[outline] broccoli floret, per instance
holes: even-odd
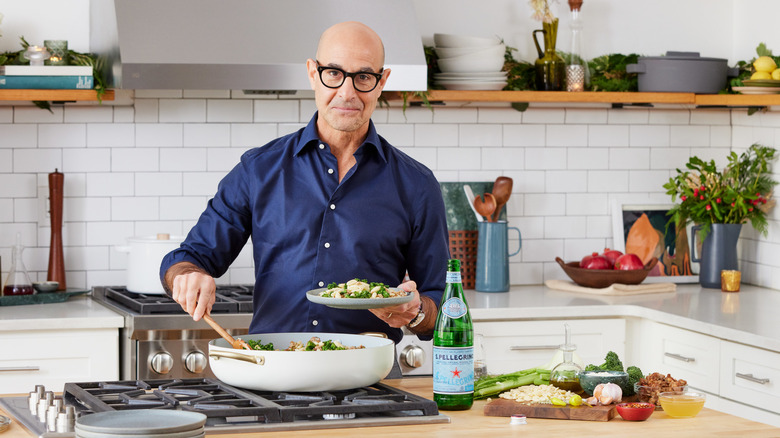
[[[617,354],[610,350],[605,357],[605,361],[602,365],[597,365],[591,364],[586,366],[585,371],[624,371],[623,365]]]
[[[625,370],[628,374],[628,389],[630,390],[630,394],[625,395],[632,395],[634,392],[634,386],[636,382],[637,384],[642,377],[643,379],[643,374],[640,368],[635,366],[630,366]]]

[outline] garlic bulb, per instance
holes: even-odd
[[[596,386],[593,393],[593,397],[602,405],[608,405],[612,403],[620,403],[622,400],[622,389],[617,384],[611,383],[604,383]]]

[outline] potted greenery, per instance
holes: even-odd
[[[777,183],[771,176],[770,165],[775,158],[775,148],[754,144],[740,155],[733,151],[728,155],[728,165],[720,172],[713,159],[707,162],[695,156],[689,158],[685,171],[677,169],[677,175],[673,177],[663,186],[674,201],[679,200],[669,211],[670,221],[679,229],[692,222],[696,225],[691,236],[696,237],[696,229],[702,239],[701,259],[691,259],[700,262],[700,284],[705,287],[720,288],[721,269],[737,269],[736,245],[742,225],[748,222],[764,236],[768,233],[767,213],[775,204],[771,191]],[[695,254],[695,246],[692,241],[691,252]]]

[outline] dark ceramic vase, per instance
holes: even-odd
[[[696,237],[701,226],[697,225],[693,227],[691,235],[691,261],[700,263],[699,274],[699,283],[706,288],[721,288],[721,270],[738,270],[737,245],[742,226],[742,224],[712,224],[709,232],[702,242],[700,258],[696,258]]]

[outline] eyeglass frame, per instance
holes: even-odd
[[[367,93],[374,91],[379,84],[384,74],[384,68],[381,69],[379,73],[365,71],[353,72],[348,72],[340,68],[321,65],[318,60],[314,60],[317,66],[318,75],[323,86],[327,88],[334,89],[340,88],[345,82],[348,77],[352,79],[353,88],[358,92]],[[373,76],[377,79],[375,85],[369,90],[362,90],[358,89],[355,83],[355,76],[360,75],[361,74],[367,74]],[[322,72],[325,70],[336,70],[342,73],[343,79],[341,83],[337,86],[330,86],[326,84],[322,77]]]

